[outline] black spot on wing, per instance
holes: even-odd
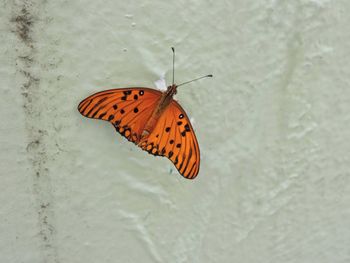
[[[164,146],[161,151],[161,155],[164,155],[166,151]]]
[[[114,115],[110,114],[112,115],[109,115],[108,120],[109,121],[113,120],[114,119]]]
[[[131,94],[131,90],[122,91],[124,92],[122,93],[126,96]]]
[[[107,114],[105,113],[101,113],[103,114],[100,114],[98,118],[101,119]]]

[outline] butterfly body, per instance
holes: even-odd
[[[177,90],[177,86],[178,85],[174,84],[172,86],[168,86],[166,92],[163,92],[156,107],[155,108],[151,116],[147,122],[145,126],[141,135],[141,140],[145,140],[150,133],[152,132],[155,127],[157,123],[157,122],[162,114],[169,105],[173,99],[173,96],[176,94]]]

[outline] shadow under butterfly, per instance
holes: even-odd
[[[175,51],[172,47],[173,55],[173,78],[172,85],[167,87],[167,90],[163,92],[150,88],[138,87],[120,88],[107,90],[96,93],[88,97],[81,102],[78,107],[79,112],[85,117],[109,121],[121,135],[141,148],[151,154],[157,156],[164,156],[170,159],[183,177],[189,179],[193,179],[198,175],[200,164],[200,152],[198,142],[189,119],[183,108],[172,98],[176,94],[178,87],[203,78],[212,77],[212,75],[208,75],[185,82],[179,85],[174,84],[174,77]]]

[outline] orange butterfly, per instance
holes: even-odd
[[[166,91],[164,92],[148,88],[138,87],[113,89],[99,92],[88,97],[81,102],[78,107],[79,112],[85,117],[105,120],[110,122],[120,134],[146,151],[156,156],[166,156],[172,161],[181,175],[188,179],[194,179],[197,175],[199,171],[200,161],[200,153],[198,143],[190,121],[182,107],[172,98],[177,92],[177,87],[202,78],[209,77],[213,75],[208,75],[177,85],[175,84],[168,86]],[[173,83],[174,83],[174,70],[175,52],[173,47]]]

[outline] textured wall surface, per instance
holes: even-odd
[[[0,108],[1,121],[0,188],[0,262],[66,263],[81,262],[285,262],[307,263],[350,262],[350,2],[345,0],[294,0],[172,1],[95,1],[1,0],[0,5]],[[176,79],[178,83],[205,74],[213,73],[216,78],[199,81],[180,88],[177,98],[195,122],[195,128],[202,154],[200,175],[193,181],[183,179],[167,159],[151,156],[125,140],[108,123],[83,118],[76,109],[79,102],[91,93],[110,88],[129,86],[152,86],[164,73],[167,80],[171,80],[171,45],[177,48]]]

